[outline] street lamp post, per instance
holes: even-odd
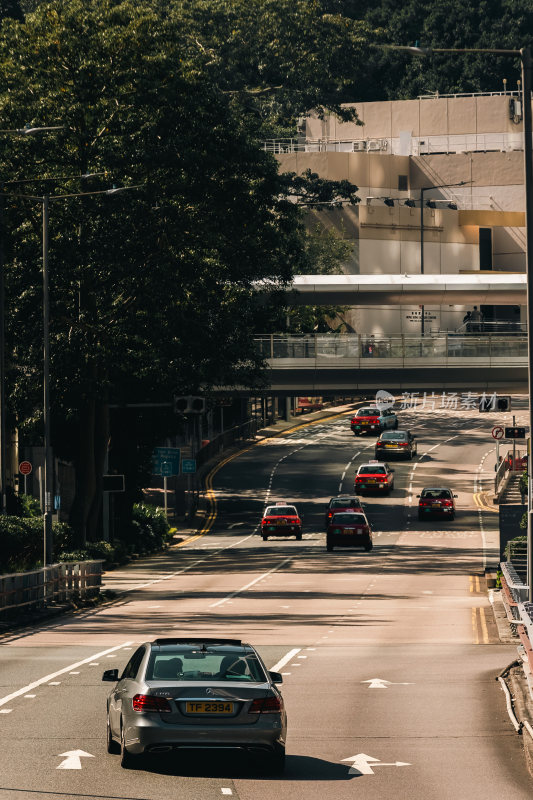
[[[6,196],[38,202],[42,205],[42,269],[43,291],[43,411],[44,433],[44,503],[43,526],[43,545],[44,567],[52,562],[53,554],[52,524],[53,496],[53,456],[51,436],[50,364],[50,303],[49,280],[49,206],[51,201],[82,197],[90,195],[110,195],[129,190],[140,188],[140,185],[125,187],[115,187],[111,189],[52,196],[47,195],[41,196],[2,193],[1,199]]]
[[[519,58],[521,63],[524,148],[524,172],[526,239],[527,318],[528,338],[528,383],[529,405],[529,423],[530,439],[533,435],[533,266],[533,154],[531,100],[531,78],[532,64],[530,48],[526,47],[518,50],[483,48],[428,48],[388,45],[381,45],[382,48],[409,52],[418,55],[430,55],[434,53],[483,53],[508,57]],[[533,470],[528,462],[527,562],[528,600],[533,603]]]

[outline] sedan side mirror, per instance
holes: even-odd
[[[453,496],[454,498],[458,498],[458,495],[454,494]]]
[[[119,681],[119,673],[118,669],[110,669],[103,672],[102,681],[115,682]]]
[[[422,496],[419,494],[417,494],[416,497],[419,498]]]
[[[281,674],[282,673],[270,671],[269,674],[270,680],[274,683],[280,684],[283,682],[283,678]]]

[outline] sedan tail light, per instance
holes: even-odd
[[[137,712],[171,712],[172,710],[167,698],[148,695],[138,694],[133,697],[132,706],[133,704],[133,710]]]
[[[451,507],[452,505],[452,501],[450,500],[444,500],[443,502],[442,500],[442,505],[447,507]]]
[[[283,708],[283,704],[281,698],[277,696],[271,696],[273,697],[259,698],[254,699],[251,705],[248,713],[280,713]]]

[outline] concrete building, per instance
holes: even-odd
[[[518,93],[506,93],[421,97],[415,100],[354,104],[361,124],[345,123],[332,116],[322,120],[312,116],[307,119],[298,139],[267,142],[264,147],[275,152],[282,170],[301,173],[308,169],[332,180],[347,179],[359,187],[359,206],[309,212],[309,222],[332,228],[353,243],[352,255],[343,271],[354,274],[421,274],[445,274],[486,270],[502,272],[525,272],[525,255],[522,105]],[[350,311],[348,320],[356,331],[376,334],[420,334],[422,307],[386,306],[380,308],[359,306]],[[462,326],[467,307],[451,306],[424,307],[425,330],[457,330]],[[484,319],[507,325],[525,321],[524,307],[483,306]],[[421,214],[421,195],[424,201],[423,218]],[[434,201],[433,209],[426,206],[427,201]],[[421,238],[425,242],[421,259]]]

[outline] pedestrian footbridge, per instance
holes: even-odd
[[[356,334],[332,334],[319,335],[267,335],[256,337],[256,345],[269,367],[268,376],[272,393],[283,395],[320,395],[365,392],[380,389],[409,392],[442,390],[468,392],[527,391],[528,359],[527,336],[521,333],[473,335],[448,334],[421,336],[394,336],[372,337]]]
[[[526,275],[521,273],[475,272],[454,274],[428,274],[316,275],[295,275],[292,285],[285,290],[291,295],[291,302],[304,305],[437,305],[520,305],[526,303]],[[268,291],[269,283],[257,284],[259,290]]]

